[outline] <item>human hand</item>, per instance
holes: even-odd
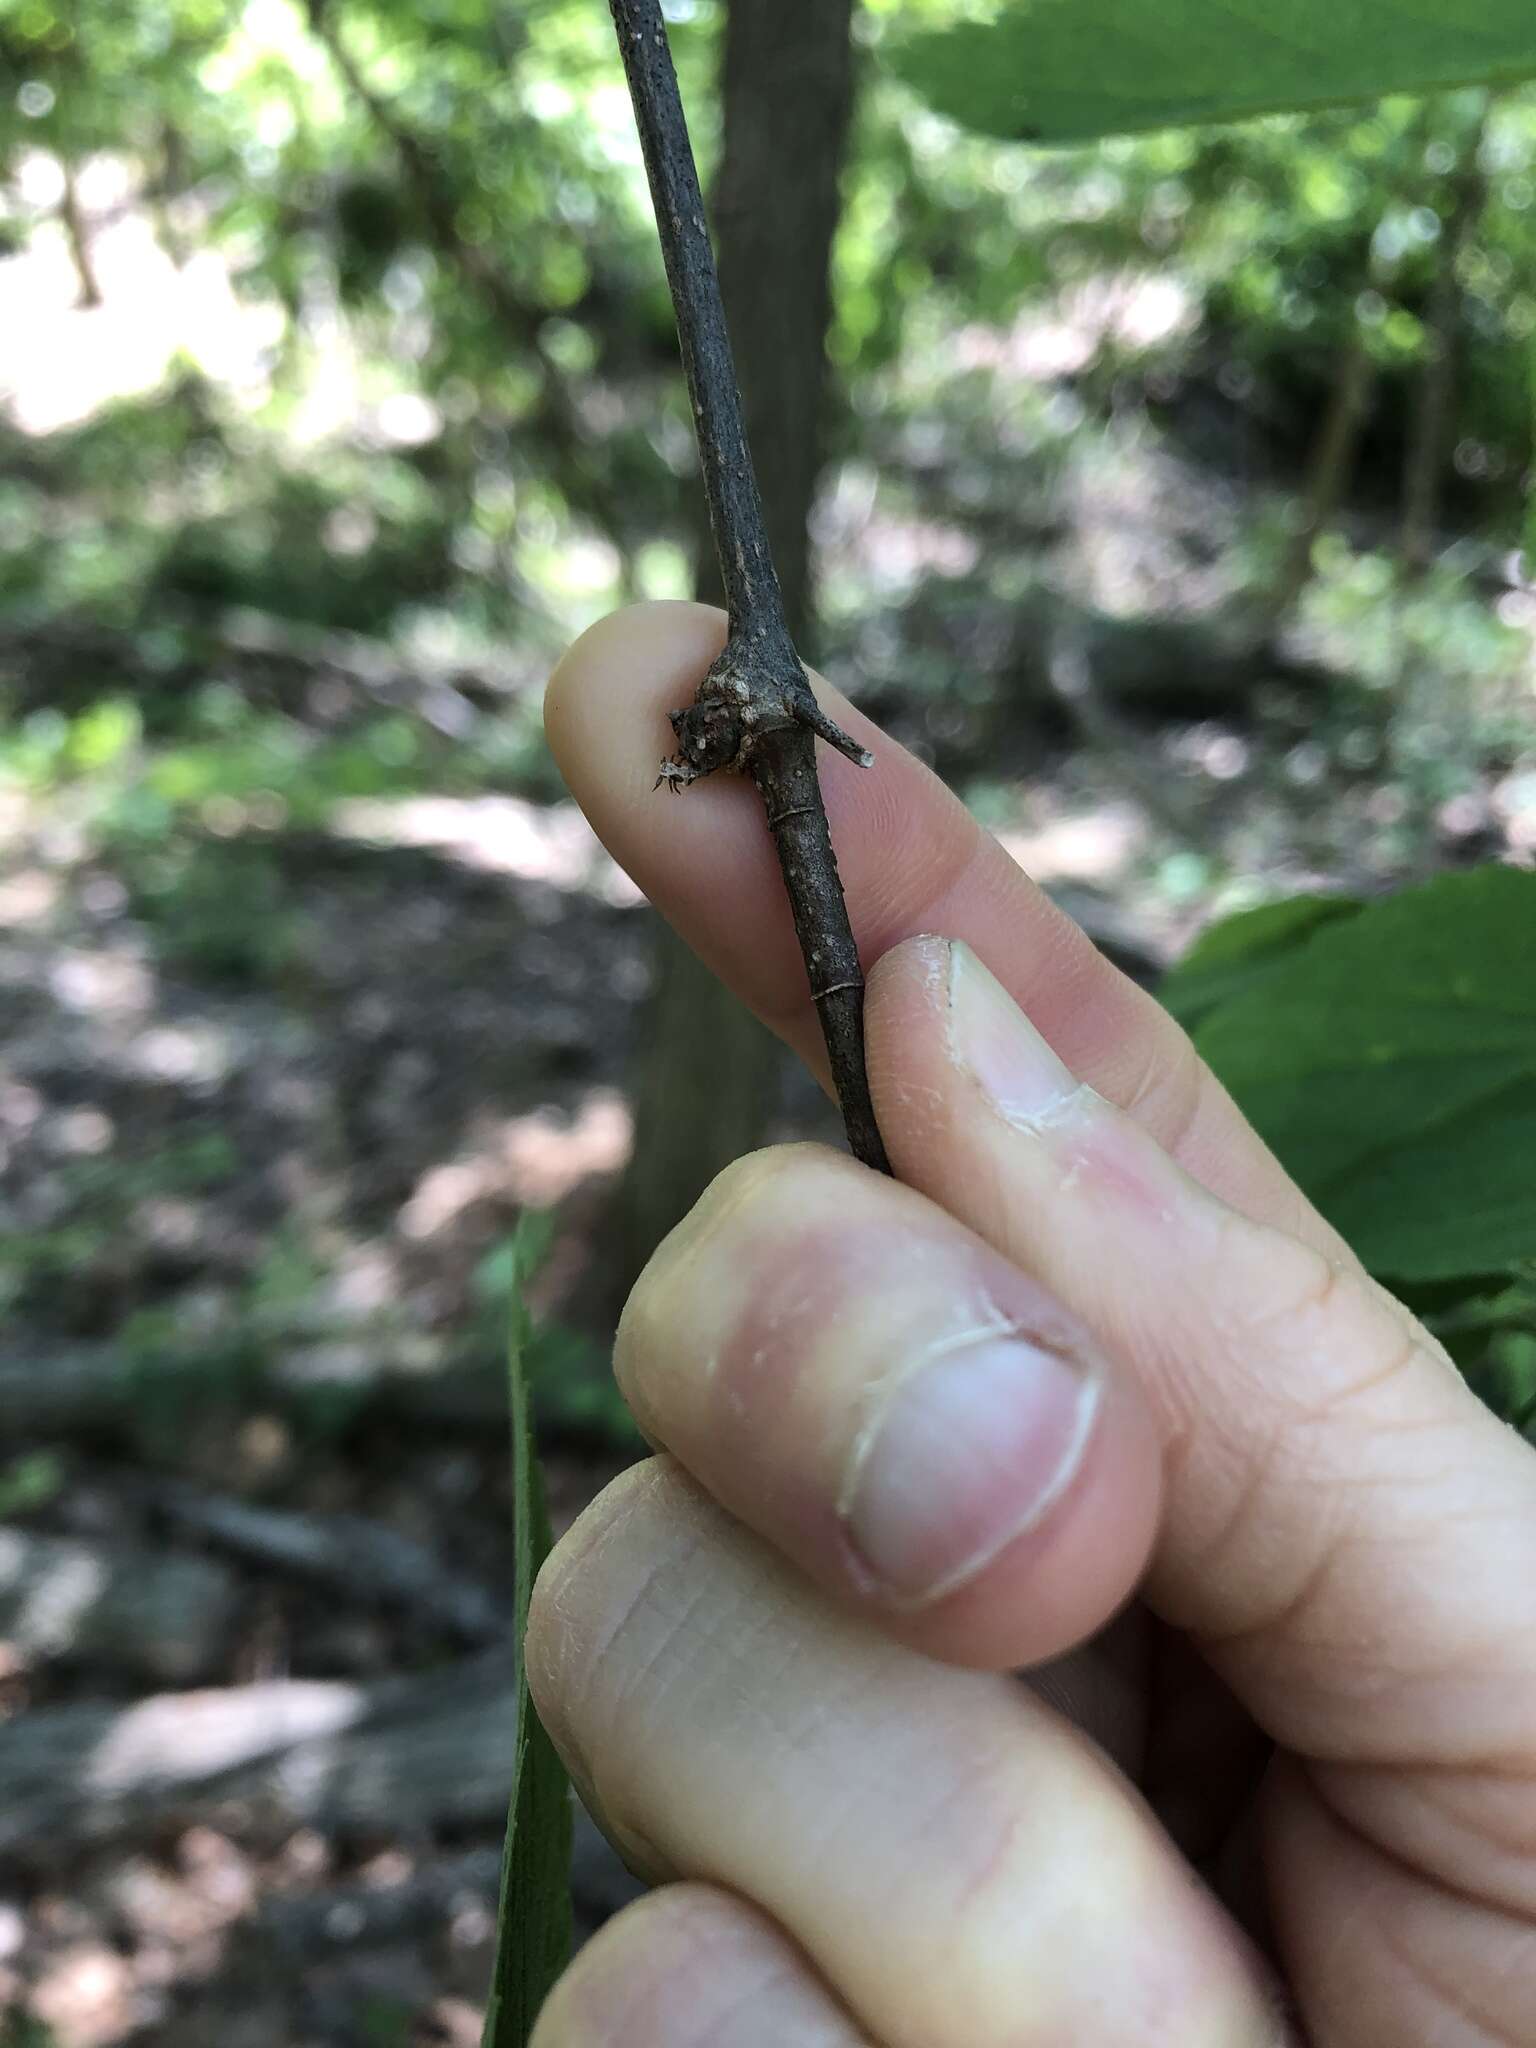
[[[827,691],[828,709],[878,748],[875,774],[829,769],[827,805],[870,982],[867,1029],[874,1098],[900,1185],[814,1147],[763,1153],[728,1171],[654,1259],[623,1318],[619,1380],[660,1455],[607,1489],[544,1568],[528,1645],[536,1701],[585,1795],[628,1860],[663,1886],[605,1928],[554,1992],[536,2048],[1194,2048],[1530,2048],[1536,2041],[1536,1453],[1477,1404],[1431,1337],[1373,1283],[1286,1178],[1161,1009],[1107,965],[928,773]],[[551,684],[548,729],[568,780],[608,846],[702,954],[819,1071],[818,1032],[758,807],[728,785],[703,784],[677,805],[651,801],[656,733],[722,644],[718,613],[664,605],[613,618],[581,640]]]

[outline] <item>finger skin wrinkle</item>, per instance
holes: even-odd
[[[790,1956],[760,1957],[756,1970],[744,1971],[733,1993],[705,2017],[705,2027],[689,2029],[687,2035],[677,2042],[677,2048],[713,2048],[720,2040],[729,2040],[732,2023],[748,2014],[751,2009],[792,1988],[798,1973]]]
[[[619,1836],[655,1844],[658,1866],[747,1892],[800,1942],[862,2025],[890,2048],[1021,2048],[1062,2040],[1089,1985],[1080,2038],[1142,2048],[1230,2048],[1256,2004],[1250,1959],[1231,1928],[1097,1753],[1008,1677],[941,1666],[824,1607],[762,1547],[659,1460],[664,1481],[621,1491],[614,1537],[572,1546],[581,1586],[568,1603],[573,1645],[550,1656],[570,1697],[555,1706],[577,1758],[596,1777],[599,1809],[620,1812]],[[591,1650],[606,1643],[601,1673],[590,1677]],[[606,1612],[629,1615],[616,1631]]]
[[[1299,1371],[1310,1362],[1330,1361],[1339,1353],[1338,1307],[1345,1282],[1353,1283],[1359,1296],[1355,1306],[1368,1306],[1356,1275],[1322,1249],[1214,1204],[1203,1206],[1203,1241],[1190,1244],[1199,1260],[1189,1282],[1199,1293],[1212,1337],[1232,1366],[1252,1377],[1255,1353],[1273,1371],[1272,1351]]]
[[[1215,1626],[1188,1626],[1191,1638],[1273,1738],[1315,1763],[1372,1769],[1516,1766],[1529,1743],[1529,1726],[1502,1632],[1491,1633],[1476,1609],[1462,1613],[1432,1590],[1443,1567],[1446,1525],[1426,1516],[1422,1526],[1379,1534],[1359,1517],[1329,1534],[1296,1577],[1250,1561],[1244,1579],[1255,1587],[1286,1586],[1282,1598]],[[1402,1617],[1423,1600],[1431,1609],[1421,1627],[1404,1630]],[[1501,1747],[1501,1731],[1513,1724],[1517,1748]]]
[[[1422,1333],[1401,1305],[1346,1259],[1334,1256],[1321,1247],[1229,1212],[1217,1219],[1213,1241],[1204,1263],[1213,1277],[1207,1293],[1215,1336],[1233,1367],[1253,1379],[1255,1356],[1268,1367],[1265,1395],[1285,1401],[1301,1421],[1334,1435],[1345,1412],[1417,1366],[1428,1354]],[[1445,1388],[1438,1377],[1428,1384],[1438,1421]],[[1293,1367],[1296,1386],[1272,1377],[1275,1362]],[[1427,1418],[1431,1404],[1420,1397],[1415,1406]],[[1362,1362],[1358,1372],[1349,1368],[1357,1356]]]
[[[1530,2048],[1527,2022],[1536,1997],[1536,1927],[1529,1919],[1511,1920],[1494,1941],[1481,1944],[1506,1957],[1507,1984],[1479,1980],[1475,1973],[1435,1969],[1430,1945],[1406,1932],[1390,1911],[1377,1919],[1380,1936],[1403,1969],[1456,2025],[1455,2034],[1438,2032],[1420,2037],[1451,2048]],[[1491,1907],[1441,1886],[1441,1890],[1469,1910],[1488,1917],[1506,1918]],[[1518,2007],[1524,2014],[1518,2035],[1507,2016]],[[1410,1870],[1405,1873],[1409,1881],[1424,1883],[1421,1872]],[[1389,1852],[1368,1841],[1366,1845],[1393,1862]],[[1345,1828],[1351,1825],[1331,1809]],[[1338,2048],[1343,2048],[1347,2037],[1341,2035]]]
[[[530,1608],[525,1650],[529,1679],[541,1717],[553,1735],[567,1735],[588,1700],[589,1693],[638,1614],[655,1599],[655,1576],[648,1572],[627,1593],[618,1609],[602,1616],[594,1628],[577,1582],[601,1569],[601,1554],[610,1547],[622,1547],[628,1526],[642,1514],[652,1496],[667,1489],[667,1461],[652,1458],[617,1480],[549,1555],[536,1583]],[[693,1532],[693,1548],[699,1547],[700,1534]]]
[[[1278,1640],[1290,1644],[1306,1641],[1305,1617],[1326,1601],[1329,1582],[1339,1564],[1339,1543],[1335,1539],[1307,1564],[1301,1575],[1271,1609],[1245,1617],[1241,1624],[1217,1630],[1201,1629],[1192,1632],[1194,1642],[1221,1669],[1243,1662],[1246,1652],[1255,1648],[1261,1652]]]
[[[990,1747],[966,1756],[953,1772],[947,1773],[926,1808],[914,1808],[911,1820],[910,1868],[921,1885],[930,1882],[925,1874],[936,1866],[932,1845],[942,1841],[946,1862],[954,1859],[953,1809],[958,1804],[986,1821],[969,1832],[964,1843],[964,1862],[945,1882],[945,1915],[957,1940],[980,1913],[1005,1909],[1009,1896],[1022,1897],[1019,1878],[1023,1851],[1027,1850],[1028,1819],[1021,1802],[999,1802],[995,1789],[1009,1780],[1008,1762],[1000,1751]]]
[[[1439,2027],[1419,2038],[1436,2043],[1436,2048],[1529,2048],[1529,2035],[1523,2030],[1518,2036],[1493,2016],[1493,2024],[1471,2004],[1471,1988],[1453,1972],[1435,1972],[1419,1944],[1403,1940],[1388,1920],[1383,1923],[1383,1937],[1398,1963],[1456,2029],[1451,2033]],[[1347,2037],[1337,2036],[1341,2048]]]
[[[1194,1589],[1196,1597],[1171,1598],[1162,1592],[1156,1598],[1157,1609],[1168,1624],[1187,1629],[1210,1647],[1228,1639],[1237,1640],[1259,1625],[1250,1618],[1247,1574],[1242,1578],[1242,1611],[1234,1610],[1230,1593],[1225,1608],[1214,1590],[1230,1576],[1233,1559],[1242,1551],[1267,1557],[1269,1539],[1261,1523],[1284,1443],[1284,1431],[1272,1426],[1261,1443],[1213,1445],[1209,1430],[1203,1440],[1193,1423],[1185,1428],[1174,1450],[1181,1471],[1197,1457],[1206,1468],[1200,1479],[1204,1490],[1213,1494],[1221,1481],[1220,1466],[1231,1471],[1225,1487],[1232,1494],[1212,1528],[1185,1536],[1183,1548],[1193,1562],[1179,1561],[1178,1580]],[[1317,1562],[1290,1558],[1289,1569],[1307,1574]],[[1280,1594],[1278,1612],[1292,1604],[1292,1593]],[[1269,1585],[1267,1568],[1259,1576],[1260,1584]]]
[[[629,1603],[589,1667],[586,1683],[586,1753],[606,1758],[621,1746],[644,1746],[657,1716],[665,1711],[671,1691],[688,1683],[691,1668],[710,1653],[712,1638],[740,1620],[733,1612],[716,1613],[717,1603],[710,1586],[687,1571],[693,1552],[670,1556],[648,1580],[641,1596]],[[637,1655],[630,1639],[640,1636]]]
[[[1267,1262],[1254,1259],[1254,1227],[1234,1218],[1218,1231],[1208,1264],[1238,1278],[1208,1292],[1211,1303],[1230,1297],[1212,1319],[1210,1354],[1229,1384],[1247,1384],[1252,1396],[1223,1437],[1210,1416],[1201,1423],[1184,1414],[1168,1456],[1182,1495],[1202,1501],[1203,1529],[1186,1529],[1182,1547],[1208,1562],[1182,1570],[1183,1600],[1161,1603],[1167,1619],[1192,1627],[1209,1648],[1231,1651],[1263,1638],[1296,1638],[1329,1585],[1331,1560],[1375,1497],[1397,1496],[1395,1519],[1406,1530],[1404,1501],[1416,1494],[1428,1502],[1445,1490],[1448,1461],[1392,1460],[1388,1447],[1447,1427],[1438,1375],[1427,1388],[1414,1379],[1424,1354],[1405,1318],[1384,1316],[1353,1273],[1310,1246],[1276,1238],[1278,1274],[1264,1276],[1268,1297],[1257,1301],[1244,1289],[1244,1275]],[[1309,1495],[1312,1513],[1296,1514],[1297,1488]],[[1218,1607],[1213,1588],[1227,1588]]]
[[[1120,1105],[1124,1112],[1150,1131],[1173,1157],[1179,1158],[1204,1106],[1206,1089],[1214,1083],[1187,1036],[1175,1026],[1165,1031],[1147,1031],[1140,1070],[1132,1086],[1123,1093]]]
[[[1353,1776],[1280,1759],[1267,1781],[1263,1823],[1274,1880],[1278,1944],[1297,1985],[1313,2048],[1530,2048],[1529,2020],[1536,2007],[1536,1924],[1528,1917],[1509,1914],[1441,1881],[1418,1857],[1400,1857],[1374,1826],[1362,1827],[1333,1794]]]
[[[984,870],[997,851],[966,813],[935,807],[943,826],[915,844],[907,825],[910,793],[898,797],[888,778],[880,782],[878,798],[871,804],[865,791],[864,835],[889,850],[894,857],[867,877],[854,909],[861,950],[868,958],[877,958],[896,940],[927,930],[943,931],[943,911],[951,899],[987,882]],[[835,839],[837,806],[834,801],[832,827]]]
[[[730,1683],[728,1707],[732,1737],[762,1754],[814,1752],[824,1732],[856,1717],[876,1746],[883,1732],[882,1704],[854,1683],[830,1687],[797,1682],[806,1655],[788,1616],[764,1605],[741,1606],[710,1566],[710,1552],[697,1526],[673,1528],[676,1504],[694,1489],[668,1461],[659,1460],[656,1485],[637,1490],[599,1542],[584,1549],[569,1569],[597,1576],[601,1550],[625,1547],[627,1528],[656,1493],[668,1501],[667,1544],[641,1549],[641,1578],[594,1627],[585,1616],[561,1615],[562,1637],[551,1650],[543,1610],[529,1628],[542,1673],[555,1672],[551,1713],[566,1746],[573,1748],[602,1808],[626,1835],[650,1833],[644,1816],[631,1811],[637,1767],[679,1699],[690,1702],[719,1689],[721,1669],[751,1669],[752,1684]],[[844,1772],[821,1814],[831,1838],[841,1823],[838,1808],[854,1809],[878,1791],[859,1771]],[[535,1686],[542,1714],[547,1679]]]
[[[1331,1813],[1362,1841],[1396,1859],[1406,1871],[1431,1873],[1446,1891],[1472,1905],[1536,1923],[1536,1761],[1516,1769],[1435,1761],[1344,1767],[1315,1762],[1308,1768],[1312,1783]]]

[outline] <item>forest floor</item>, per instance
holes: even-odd
[[[366,2048],[478,2041],[507,1784],[509,1501],[501,1358],[519,1217],[552,1213],[534,1280],[536,1379],[559,1524],[638,1451],[608,1380],[599,1302],[612,1296],[605,1214],[631,1140],[626,1084],[649,976],[648,912],[541,769],[525,792],[424,786],[304,804],[258,777],[168,810],[151,739],[120,744],[89,714],[48,734],[65,766],[0,783],[0,1301],[11,1335],[0,1369],[0,2007],[11,2043],[76,2048]],[[1412,771],[1448,742],[1365,692],[1323,711],[1284,692],[1203,711],[1054,701],[1032,708],[875,691],[879,711],[958,785],[1021,861],[1131,971],[1150,983],[1209,915],[1259,889],[1360,888],[1536,844],[1536,778],[1515,764],[1491,701],[1484,736],[1457,734],[1454,788]],[[1198,569],[1225,510],[1190,472],[1121,463],[1118,491],[1146,485],[1129,524],[1081,491],[1073,573],[1053,577],[1081,605],[1216,604]],[[634,1887],[587,1829],[576,1871],[582,1925],[597,1925]],[[930,567],[947,536],[917,515],[860,543]],[[786,1075],[780,1132],[831,1136],[831,1116],[804,1078]],[[289,724],[336,727],[328,697],[289,708]]]
[[[602,1291],[603,1210],[629,1143],[624,1078],[646,980],[646,914],[565,805],[432,797],[382,805],[333,835],[259,835],[289,933],[280,967],[264,982],[178,959],[65,802],[11,800],[4,819],[4,1131],[13,1320],[7,1436],[0,1576],[0,1807],[12,1815],[0,1840],[0,1995],[68,2048],[474,2043],[488,1966],[504,1783],[509,1500],[496,1356],[506,1301],[506,1236],[522,1211],[560,1208],[536,1292],[552,1336],[542,1381],[557,1519],[564,1523],[630,1453],[581,1301]],[[1204,912],[1212,839],[1194,869],[1129,790],[1103,790],[1103,762],[1069,749],[1030,780],[1008,838],[1027,864],[1151,975]],[[628,1892],[624,1877],[589,1838],[578,1881],[589,1926]],[[476,1756],[443,1755],[445,1701],[478,1728]],[[787,1093],[785,1128],[826,1127],[803,1084]],[[202,853],[215,868],[234,842],[211,835]]]

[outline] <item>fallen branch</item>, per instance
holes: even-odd
[[[512,1775],[513,1675],[510,1656],[494,1652],[407,1678],[367,1685],[283,1679],[239,1688],[163,1694],[126,1706],[92,1704],[40,1709],[9,1723],[0,1742],[0,1856],[51,1860],[70,1847],[138,1832],[214,1820],[231,1832],[277,1842],[300,1825],[342,1835],[386,1831],[394,1839],[447,1827],[501,1826]]]
[[[505,1424],[505,1385],[493,1352],[433,1356],[417,1346],[366,1335],[271,1347],[257,1362],[242,1357],[221,1367],[216,1345],[133,1358],[108,1345],[38,1343],[29,1349],[17,1333],[0,1361],[0,1440],[9,1444],[89,1430],[138,1441],[162,1423],[168,1411],[179,1418],[203,1409],[269,1407],[283,1413],[346,1417],[351,1411],[390,1414],[412,1423],[471,1428]]]
[[[378,705],[415,712],[449,733],[460,733],[473,714],[505,704],[535,683],[534,675],[486,664],[404,660],[392,649],[366,636],[298,627],[261,613],[240,611],[209,619],[187,618],[170,621],[175,643],[168,659],[164,637],[154,647],[132,632],[57,618],[0,627],[0,666],[9,671],[10,699],[19,708],[94,698],[107,686],[128,686],[140,695],[149,676],[169,687],[205,680],[222,666],[239,668],[247,697],[259,699],[264,672],[267,700],[284,711],[303,712],[310,693],[325,687],[346,695],[343,710]]]
[[[346,1514],[320,1515],[255,1505],[176,1481],[110,1477],[106,1484],[127,1492],[175,1527],[196,1534],[235,1555],[336,1591],[351,1601],[403,1610],[473,1646],[505,1640],[510,1624],[509,1606],[484,1586],[451,1571],[425,1546],[374,1520]]]
[[[203,1558],[168,1556],[9,1528],[0,1528],[0,1641],[28,1668],[59,1662],[109,1665],[163,1683],[187,1683],[214,1671],[225,1648],[242,1596],[236,1579],[223,1565]]]

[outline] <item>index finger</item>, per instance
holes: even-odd
[[[1167,1012],[1109,963],[934,774],[815,675],[816,694],[831,716],[875,753],[871,771],[822,750],[822,785],[853,927],[866,967],[903,939],[928,932],[963,941],[982,959],[1064,1060],[1100,1093],[1135,1116],[1190,1173],[1240,1210],[1340,1251],[1342,1247],[1246,1123]],[[825,1053],[773,848],[755,791],[745,778],[717,775],[675,797],[654,791],[657,764],[671,743],[665,713],[688,703],[725,639],[725,614],[698,604],[643,605],[609,616],[578,639],[550,680],[545,707],[547,735],[564,778],[605,846],[698,954],[827,1083]]]

